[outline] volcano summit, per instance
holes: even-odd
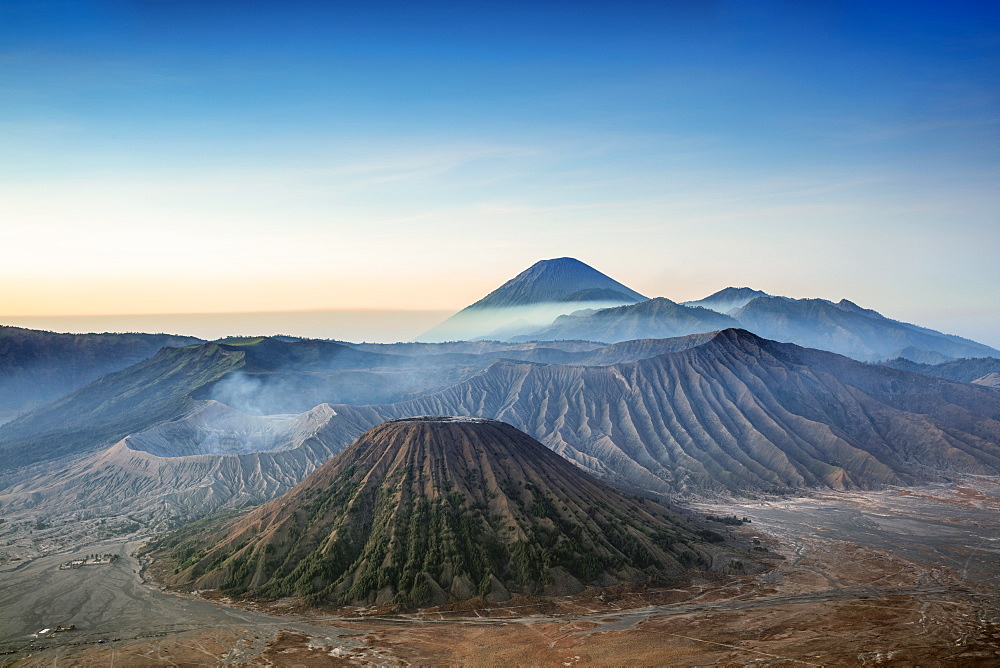
[[[597,481],[516,428],[493,419],[425,417],[394,420],[373,428],[284,496],[241,517],[185,530],[159,543],[159,550],[178,562],[173,584],[200,589],[219,589],[227,595],[272,598],[300,595],[317,604],[433,606],[480,597],[487,602],[501,602],[516,594],[565,595],[581,591],[584,586],[662,580],[694,566],[709,567],[719,549],[706,543],[711,536],[654,501],[628,495]]]
[[[600,309],[645,301],[647,298],[590,266],[574,258],[565,257],[539,261],[481,299],[465,308],[419,337],[418,341],[429,342],[484,338],[504,340],[512,336],[535,331],[550,324],[557,316],[588,309]]]

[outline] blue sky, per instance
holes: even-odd
[[[893,316],[1000,345],[1000,9],[987,3],[857,2],[384,3],[290,2],[0,2],[0,225],[7,241],[0,250],[0,316],[337,309],[459,309],[538,259],[574,255],[646,294],[693,300],[728,285],[748,285],[777,294],[850,299]]]

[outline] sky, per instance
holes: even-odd
[[[260,320],[332,338],[376,340],[417,334],[441,314],[461,309],[541,258],[574,256],[644,294],[689,301],[733,285],[794,297],[846,298],[893,317],[1000,346],[1000,6],[983,2],[358,2],[0,0],[0,322],[69,330],[113,321],[126,330],[157,323],[190,334],[221,312],[245,327]],[[124,317],[174,314],[171,320]]]

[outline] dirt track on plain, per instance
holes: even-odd
[[[313,610],[309,616],[269,614],[166,593],[141,581],[136,561],[126,555],[112,565],[58,572],[57,565],[73,555],[49,555],[0,574],[0,646],[17,665],[257,665],[358,665],[455,664],[478,665],[610,665],[614,664],[699,665],[895,665],[992,666],[1000,662],[1000,570],[995,547],[1000,541],[1000,485],[985,479],[979,486],[832,495],[752,504],[714,505],[714,509],[753,517],[754,523],[735,529],[757,537],[777,556],[775,569],[762,575],[727,579],[699,579],[673,589],[565,598],[544,606],[428,611],[413,615],[359,618]],[[43,626],[77,624],[77,630],[33,642],[25,636]],[[85,547],[78,554],[115,551],[127,555],[132,546],[120,543]]]

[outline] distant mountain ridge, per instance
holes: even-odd
[[[903,354],[937,353],[947,358],[977,357],[1000,355],[1000,351],[971,340],[887,318],[873,310],[863,308],[845,299],[835,303],[821,299],[793,299],[769,297],[757,297],[732,315],[743,327],[765,338],[838,353],[863,361],[878,361],[893,358]]]
[[[163,347],[186,345],[202,342],[198,338],[163,334],[115,333],[93,334],[69,334],[27,329],[0,325],[0,422],[47,404],[108,373],[120,370],[152,356]]]
[[[757,297],[771,297],[766,292],[745,287],[728,287],[700,300],[694,301],[682,302],[683,306],[700,307],[712,310],[720,313],[729,315],[732,311],[741,308]]]
[[[406,401],[371,405],[321,405],[299,416],[257,417],[192,397],[227,374],[240,374],[245,354],[212,343],[178,350],[115,375],[118,384],[94,383],[36,416],[37,436],[5,442],[1,460],[9,466],[12,454],[31,453],[29,460],[56,459],[0,475],[0,504],[8,508],[27,506],[63,513],[74,498],[88,508],[124,510],[150,521],[198,517],[214,510],[263,502],[284,491],[368,429],[389,419],[446,414],[500,419],[517,427],[585,470],[624,488],[662,493],[735,494],[783,493],[810,488],[865,489],[938,480],[959,474],[1000,475],[1000,391],[859,362],[834,354],[765,340],[744,330],[731,330],[687,337],[632,341],[597,348],[572,344],[568,351],[515,344],[522,354],[560,355],[563,364],[487,358],[488,366],[462,381]],[[123,414],[118,396],[132,397],[136,405]],[[473,343],[473,349],[493,350],[507,346]],[[116,432],[123,441],[103,447]],[[271,372],[282,389],[281,373]],[[106,423],[110,432],[93,431]]]
[[[255,378],[274,378],[276,370],[313,380],[325,372],[382,370],[405,362],[403,357],[359,350],[347,345],[318,340],[286,341],[263,337],[233,339],[176,348],[164,348],[154,356],[130,367],[105,376],[47,406],[0,426],[0,470],[41,461],[80,454],[108,446],[130,435],[187,414],[197,407],[199,399],[211,399],[213,391],[223,394],[230,403],[259,401],[263,386],[254,382]],[[300,412],[322,402],[316,401],[298,411],[281,410],[268,412]],[[344,386],[343,376],[336,376],[336,385]],[[309,384],[301,383],[297,389],[308,390]],[[274,388],[279,396],[281,388]]]
[[[795,299],[771,295],[749,287],[728,287],[702,299],[678,304],[661,296],[650,300],[572,257],[541,261],[421,336],[417,341],[438,342],[465,339],[489,339],[501,341],[556,341],[573,340],[613,343],[627,340],[672,337],[704,333],[726,328],[744,328],[765,338],[843,354],[861,361],[879,361],[902,357],[925,363],[969,357],[1000,356],[1000,350],[967,339],[895,320],[846,299],[835,302],[823,299]]]
[[[512,338],[516,340],[590,340],[612,343],[638,339],[660,339],[714,331],[731,327],[738,327],[739,323],[730,317],[705,308],[683,306],[665,298],[656,298],[624,306],[602,309],[595,312],[560,316],[546,329]]]
[[[946,360],[965,357],[1000,356],[1000,351],[970,340],[887,318],[873,310],[864,308],[846,299],[836,303],[822,299],[795,299],[771,296],[748,288],[729,288],[698,302],[678,304],[664,298],[593,311],[583,311],[558,318],[548,327],[517,336],[513,340],[552,340],[575,339],[611,343],[633,339],[681,336],[728,328],[744,328],[765,338],[838,353],[863,361],[878,361],[904,356],[922,361],[931,356]]]
[[[645,345],[604,346],[584,343],[552,344],[468,342],[449,344],[380,344],[352,345],[316,340],[285,340],[280,337],[251,337],[160,350],[155,356],[90,383],[55,402],[0,426],[0,472],[33,463],[90,453],[195,412],[210,413],[200,405],[215,400],[251,415],[298,414],[324,403],[384,404],[451,386],[483,370],[499,358],[545,362],[591,364],[627,360],[645,354]],[[652,342],[657,349],[674,344]]]
[[[934,364],[919,363],[905,358],[899,358],[881,363],[885,366],[893,368],[961,382],[966,382],[984,386],[1000,388],[1000,358],[988,357],[990,358],[974,358],[962,359]]]
[[[498,418],[515,425],[582,466],[625,485],[667,492],[722,490],[735,492],[787,490],[802,487],[867,488],[935,479],[943,472],[1000,474],[1000,397],[995,390],[867,365],[835,354],[765,340],[743,330],[724,330],[700,345],[640,360],[604,367],[582,367],[497,361],[487,371],[452,388],[400,404],[372,407],[383,418],[413,413],[443,412]]]

